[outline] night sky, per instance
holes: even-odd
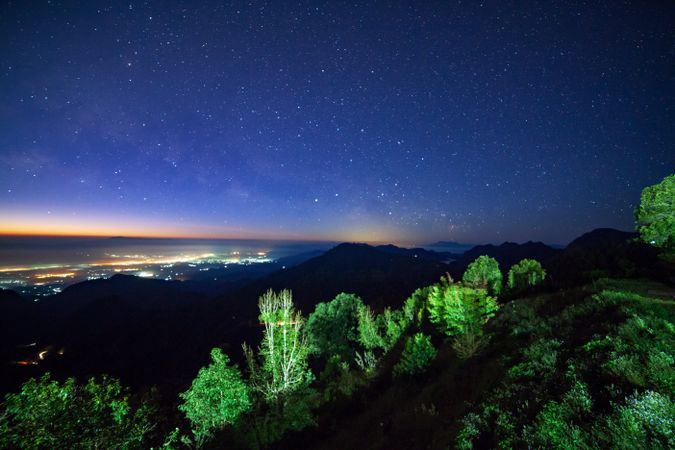
[[[0,232],[247,237],[381,241],[425,243],[441,239],[476,243],[533,240],[561,244],[598,226],[633,229],[632,210],[643,187],[658,182],[675,169],[675,2],[665,2],[483,2],[284,2],[99,2],[17,1],[2,4],[0,20]]]

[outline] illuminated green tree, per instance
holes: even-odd
[[[200,447],[211,436],[213,432],[227,425],[233,424],[240,416],[250,408],[251,404],[248,387],[241,378],[241,373],[237,367],[229,364],[229,358],[218,347],[211,350],[211,364],[200,369],[190,388],[186,392],[179,394],[183,402],[178,408],[184,413],[191,423],[196,446]]]
[[[531,259],[524,259],[510,268],[508,275],[508,281],[507,281],[509,289],[519,291],[532,287],[542,282],[546,276],[546,272],[538,261]]]
[[[493,295],[497,295],[501,292],[502,286],[502,274],[499,268],[499,263],[493,258],[485,255],[481,255],[471,263],[463,275],[463,282],[472,287],[484,289]]]
[[[277,293],[269,289],[259,300],[260,314],[259,318],[265,327],[263,338],[258,351],[258,358],[256,358],[252,349],[244,344],[244,348],[250,373],[250,385],[268,400],[275,400],[280,396],[308,385],[314,377],[308,366],[308,357],[310,350],[306,337],[302,331],[303,323],[302,315],[294,309],[292,295],[288,289]]]
[[[405,346],[399,361],[394,367],[394,374],[398,376],[403,375],[412,375],[423,372],[429,364],[436,356],[437,352],[432,343],[430,337],[422,333],[417,333],[412,336],[408,337],[405,342]]]
[[[357,296],[352,294],[340,293],[330,302],[317,304],[313,313],[309,315],[305,327],[309,343],[313,352],[320,354],[327,358],[337,355],[344,361],[354,361],[355,349],[359,337],[358,322],[358,315],[359,309],[364,307],[363,301]]]
[[[657,247],[663,248],[670,252],[675,251],[675,174],[666,177],[659,183],[655,185],[647,187],[642,191],[640,203],[635,212],[637,224],[637,229],[643,241]]]
[[[428,302],[429,315],[430,321],[448,336],[455,336],[453,346],[460,357],[467,358],[475,354],[485,345],[486,341],[483,330],[484,324],[499,310],[495,298],[489,296],[485,290],[454,283],[447,280],[431,287]]]
[[[149,420],[154,414],[154,409],[146,402],[135,405],[131,402],[117,379],[104,377],[99,380],[92,378],[84,385],[78,385],[74,378],[68,378],[62,383],[52,379],[48,372],[39,379],[30,379],[23,384],[20,392],[7,394],[3,406],[4,411],[0,416],[0,447],[28,449],[63,448],[82,449],[111,448],[125,449],[142,448],[146,436],[155,425]]]
[[[315,405],[315,392],[309,387],[314,378],[308,366],[308,359],[310,348],[303,330],[303,318],[293,305],[291,292],[286,290],[276,293],[270,289],[259,299],[260,319],[264,326],[264,334],[256,356],[250,346],[244,345],[244,349],[250,374],[249,381],[254,397],[254,409],[248,422],[243,425],[245,434],[256,448],[263,448],[281,438],[287,430],[299,430],[314,423],[312,409]]]

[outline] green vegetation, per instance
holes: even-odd
[[[455,442],[457,448],[471,448],[476,445],[492,447],[569,448],[672,448],[675,443],[675,410],[671,397],[675,389],[675,327],[672,320],[675,302],[646,296],[650,284],[630,281],[601,280],[594,285],[591,292],[582,291],[551,311],[551,304],[538,297],[519,300],[505,307],[499,319],[501,326],[510,329],[513,337],[529,343],[512,361],[502,382],[465,416]]]
[[[502,274],[499,268],[499,263],[493,258],[483,254],[470,264],[464,274],[462,280],[466,285],[476,288],[484,289],[493,295],[499,295],[502,289]]]
[[[446,280],[431,287],[429,292],[428,303],[429,319],[441,331],[448,336],[454,336],[453,347],[461,358],[466,359],[476,354],[488,343],[483,330],[484,324],[499,310],[496,300],[488,295],[484,289],[470,287],[454,283],[450,280]]]
[[[502,290],[502,275],[496,260],[483,255],[469,265],[460,284],[447,276],[435,284],[415,290],[399,309],[374,310],[354,294],[341,293],[329,302],[319,303],[306,321],[294,307],[291,291],[267,291],[259,300],[262,341],[256,350],[243,344],[247,368],[245,376],[218,347],[211,351],[211,363],[200,370],[178,407],[190,424],[191,435],[183,435],[174,423],[164,439],[163,449],[200,446],[267,448],[283,439],[285,448],[297,448],[298,437],[313,437],[302,429],[319,424],[331,433],[359,434],[351,444],[335,438],[340,446],[385,448],[388,441],[414,448],[575,448],[675,449],[675,304],[671,287],[649,280],[603,278],[596,274],[591,284],[577,285],[553,293],[537,294],[534,289],[547,275],[539,262],[525,258],[509,270],[507,281],[509,303],[498,304],[496,297]],[[155,411],[147,401],[129,397],[116,380],[104,377],[79,386],[72,377],[61,383],[47,376],[25,382],[20,392],[6,395],[0,420],[0,448],[146,448],[152,446]],[[673,175],[658,185],[645,189],[636,215],[642,240],[673,252]],[[351,429],[346,423],[366,427],[368,436]],[[590,261],[587,268],[596,270],[602,259]],[[379,423],[379,431],[371,433],[372,423]],[[313,438],[323,439],[321,427]]]
[[[196,446],[201,447],[206,440],[211,437],[214,431],[235,423],[238,418],[251,407],[248,387],[242,380],[240,371],[236,367],[229,364],[229,358],[220,349],[214,348],[211,352],[212,363],[208,366],[200,369],[189,390],[179,395],[184,402],[178,407],[184,413],[191,423]]]
[[[406,339],[405,346],[399,362],[394,367],[393,371],[394,375],[412,375],[423,372],[429,364],[436,356],[437,352],[431,341],[430,337],[422,333],[417,333]]]
[[[541,283],[544,279],[546,275],[546,272],[538,261],[530,259],[524,259],[510,268],[508,275],[508,279],[507,284],[509,289],[513,291],[520,292],[524,291]]]
[[[104,377],[99,380],[92,378],[84,385],[77,384],[75,378],[68,378],[62,383],[51,378],[48,372],[38,380],[33,378],[24,383],[20,392],[7,394],[4,403],[4,414],[0,416],[0,447],[27,449],[62,448],[88,449],[97,448],[117,448],[122,449],[143,448],[146,435],[153,429],[154,425],[151,419],[156,413],[149,403],[131,401],[117,379]]]
[[[337,355],[345,361],[352,361],[355,356],[355,345],[358,341],[359,335],[359,312],[364,306],[363,302],[357,295],[342,293],[329,302],[317,304],[313,313],[309,315],[305,328],[308,338],[308,342],[315,354],[330,356]]]
[[[640,203],[636,209],[635,214],[637,224],[637,228],[643,241],[650,244],[663,248],[672,255],[675,250],[675,174],[666,177],[658,184],[644,188],[641,195]]]
[[[308,385],[313,379],[312,373],[308,366],[308,358],[310,349],[305,335],[302,331],[303,319],[300,313],[296,311],[293,305],[291,292],[286,289],[277,294],[270,289],[259,300],[260,315],[259,319],[264,325],[263,339],[259,349],[257,358],[251,348],[245,345],[244,349],[250,373],[250,383],[253,389],[259,393],[267,400],[274,401],[285,394],[290,393]]]

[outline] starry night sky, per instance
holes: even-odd
[[[597,226],[633,229],[632,210],[643,187],[658,182],[675,169],[675,2],[480,2],[332,2],[97,2],[19,1],[4,3],[0,12],[0,222],[1,232],[297,238],[425,243],[441,239],[478,243],[531,239],[561,244]]]

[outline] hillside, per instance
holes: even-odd
[[[474,448],[494,448],[507,442],[518,448],[528,445],[541,446],[550,436],[546,435],[548,423],[537,422],[550,401],[557,401],[565,408],[573,388],[581,383],[591,399],[594,413],[581,414],[570,417],[563,435],[553,435],[559,444],[573,448],[591,441],[592,427],[601,425],[605,414],[616,410],[612,403],[623,404],[636,392],[654,391],[668,396],[675,381],[671,367],[661,366],[652,359],[660,350],[672,353],[675,342],[671,331],[661,327],[675,319],[675,288],[644,280],[604,280],[598,283],[555,293],[534,295],[507,303],[490,323],[491,343],[479,356],[465,361],[458,359],[450,345],[438,337],[439,354],[424,374],[408,379],[391,378],[391,367],[399,355],[393,354],[383,367],[381,375],[364,391],[331,404],[320,410],[318,426],[288,438],[282,448],[295,448],[302,443],[309,448],[326,449],[360,448],[433,449],[454,448],[464,442],[459,438],[464,424],[479,428],[481,432],[473,440]],[[652,327],[652,333],[635,337],[631,327],[642,326],[637,320],[643,320]],[[636,361],[622,370],[613,369],[623,358]],[[617,429],[614,438],[625,437],[630,429]],[[672,433],[675,415],[666,416]],[[611,353],[614,345],[625,355]],[[527,426],[532,427],[529,435],[521,433]],[[623,349],[621,341],[633,346]],[[625,372],[629,367],[636,373]]]

